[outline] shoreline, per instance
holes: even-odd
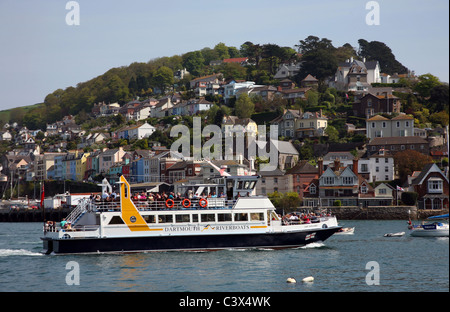
[[[322,207],[333,214],[339,220],[407,220],[411,217],[411,220],[422,220],[434,215],[438,215],[448,213],[448,209],[438,210],[428,210],[418,209],[414,206],[388,206],[384,207],[368,207],[364,208],[360,207]],[[44,222],[44,215],[41,209],[10,211],[5,208],[0,209],[0,222]],[[69,208],[63,208],[59,209],[45,209],[45,221],[59,221],[66,217],[70,213],[71,209]],[[307,208],[305,207],[300,207],[299,210]]]

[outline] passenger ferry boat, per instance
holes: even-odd
[[[46,223],[44,229],[43,244],[45,254],[129,252],[162,251],[178,250],[187,251],[208,251],[226,249],[257,248],[267,248],[271,249],[299,247],[318,241],[324,241],[340,229],[335,217],[330,216],[320,217],[308,224],[298,221],[294,224],[282,220],[269,199],[261,196],[250,196],[257,182],[258,176],[226,176],[220,178],[221,183],[208,186],[196,185],[203,190],[215,188],[217,195],[221,187],[228,196],[207,198],[159,201],[133,201],[130,185],[122,175],[119,180],[120,192],[117,200],[109,202],[83,199],[66,219],[67,224],[71,224],[70,230],[54,223]]]

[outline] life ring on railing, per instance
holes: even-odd
[[[166,207],[170,209],[174,207],[174,200],[172,199],[167,199],[165,203]]]
[[[199,205],[203,208],[207,207],[208,203],[208,202],[205,198],[201,198],[199,201]]]
[[[185,208],[189,208],[191,205],[191,201],[187,198],[185,198],[182,202],[182,206]]]

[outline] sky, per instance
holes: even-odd
[[[101,75],[111,68],[129,65],[134,62],[145,62],[158,57],[178,55],[207,47],[213,48],[219,41],[238,48],[246,41],[262,44],[270,43],[292,47],[310,35],[330,39],[335,47],[348,43],[357,48],[359,39],[384,42],[389,47],[400,62],[418,75],[430,73],[436,76],[443,82],[449,82],[449,0],[386,0],[372,1],[350,0],[323,0],[319,1],[301,0],[250,0],[244,1],[228,0],[224,1],[208,0],[129,0],[125,1],[105,0],[78,0],[79,14],[79,25],[73,25],[75,11],[73,6],[66,7],[68,0],[0,0],[0,110],[44,102],[46,95],[60,88],[64,89]],[[379,25],[369,25],[365,19],[376,21],[373,17],[377,12],[370,2],[378,4]]]

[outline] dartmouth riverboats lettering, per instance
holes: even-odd
[[[249,230],[251,226],[247,225],[219,225],[213,226],[209,224],[208,225],[202,226],[197,226],[185,225],[187,226],[179,225],[181,226],[172,225],[168,227],[165,228],[165,232],[193,232],[202,231],[200,232],[207,231],[230,231],[245,230]]]

